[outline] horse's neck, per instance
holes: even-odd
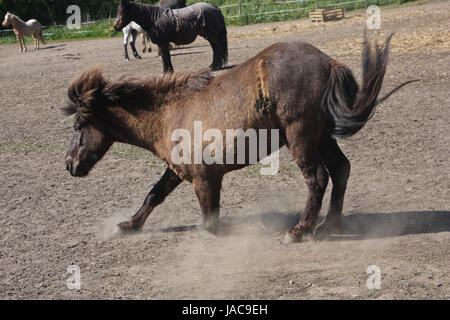
[[[12,15],[10,19],[11,21],[11,23],[13,27],[14,28],[18,27],[24,24],[25,22],[20,19],[19,17]]]
[[[155,146],[161,137],[162,132],[160,124],[162,113],[154,110],[136,110],[132,113],[121,107],[116,107],[109,109],[110,112],[107,117],[107,123],[111,124],[110,132],[112,132],[116,137],[118,141],[147,149],[155,153],[156,153]]]
[[[160,18],[161,12],[161,8],[153,6],[136,3],[132,2],[134,3],[130,3],[132,10],[132,16],[134,17],[134,21],[139,24],[142,28],[146,29],[146,26],[150,27],[154,25],[155,21]]]

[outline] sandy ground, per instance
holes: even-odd
[[[115,223],[133,214],[139,207],[148,191],[164,171],[165,165],[149,152],[125,145],[115,145],[86,179],[71,178],[65,169],[64,157],[72,129],[72,118],[63,118],[58,109],[64,102],[69,81],[88,65],[101,62],[109,76],[158,74],[162,65],[155,53],[145,55],[141,61],[124,62],[120,38],[60,43],[52,42],[37,52],[18,53],[18,45],[0,46],[0,299],[73,299],[86,298],[127,299],[216,298],[285,299],[450,299],[449,124],[450,120],[449,93],[450,38],[449,33],[450,1],[382,11],[382,29],[369,32],[373,38],[381,38],[395,30],[390,63],[384,85],[384,92],[404,81],[419,78],[421,82],[409,85],[378,107],[374,117],[359,134],[339,143],[353,164],[344,209],[346,230],[344,234],[323,242],[307,241],[286,246],[280,244],[282,233],[293,225],[306,200],[306,186],[287,149],[281,151],[281,170],[277,176],[259,176],[259,165],[226,175],[222,195],[222,217],[236,226],[237,232],[230,237],[218,238],[196,228],[201,222],[199,207],[190,183],[183,183],[149,218],[142,234],[112,240],[107,237]],[[342,21],[313,26],[305,20],[229,28],[230,66],[242,62],[276,41],[300,39],[310,42],[352,68],[359,79],[362,35],[366,17],[358,14]],[[196,70],[207,66],[212,58],[211,50],[204,40],[200,39],[191,45],[173,51],[173,64],[177,71]],[[79,265],[81,272],[81,290],[69,290],[66,285],[68,265]],[[366,286],[369,265],[379,266],[381,273],[381,290],[369,290]],[[330,184],[324,202],[323,214],[329,201]]]

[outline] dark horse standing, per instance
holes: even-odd
[[[213,50],[213,61],[210,66],[213,70],[217,70],[224,66],[227,62],[228,55],[227,32],[223,15],[217,7],[206,3],[196,3],[183,9],[173,9],[163,8],[132,2],[128,0],[121,0],[118,8],[117,17],[114,27],[118,32],[129,23],[133,20],[140,25],[148,34],[152,42],[156,44],[160,47],[162,54],[164,72],[173,71],[170,55],[169,43],[172,42],[179,45],[192,43],[199,34],[207,40],[208,40]]]

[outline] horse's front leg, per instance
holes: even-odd
[[[162,55],[163,65],[163,71],[166,72],[173,72],[174,70],[171,61],[169,45],[169,43],[165,43],[167,44],[160,44],[159,47]]]
[[[24,36],[21,36],[21,40],[23,45],[23,49],[25,49],[22,51],[26,52],[27,50],[26,44],[25,43]]]
[[[22,42],[21,37],[17,32],[16,35],[16,36],[19,42],[20,47],[20,51],[22,54],[23,50],[23,46]]]
[[[194,190],[200,204],[202,215],[204,228],[209,232],[215,235],[225,235],[229,233],[229,226],[220,222],[219,216],[220,212],[220,193],[222,181],[222,177],[216,177],[209,175],[208,179],[202,178],[196,178],[193,182]]]
[[[154,186],[148,194],[143,204],[139,210],[127,221],[122,222],[118,224],[119,231],[123,233],[127,233],[139,231],[141,230],[146,220],[155,207],[163,202],[167,195],[169,195],[182,181],[171,169],[167,168],[165,172],[161,178]]]

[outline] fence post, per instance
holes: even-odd
[[[319,8],[319,1],[317,0],[315,0],[315,6],[316,12]]]
[[[368,2],[368,0],[364,0],[365,4],[365,8],[367,8]]]
[[[109,37],[111,37],[111,10],[109,10],[109,16],[108,25],[108,29]]]
[[[241,18],[242,14],[242,9],[241,0],[238,0],[239,9],[238,7],[239,11],[239,15]]]

